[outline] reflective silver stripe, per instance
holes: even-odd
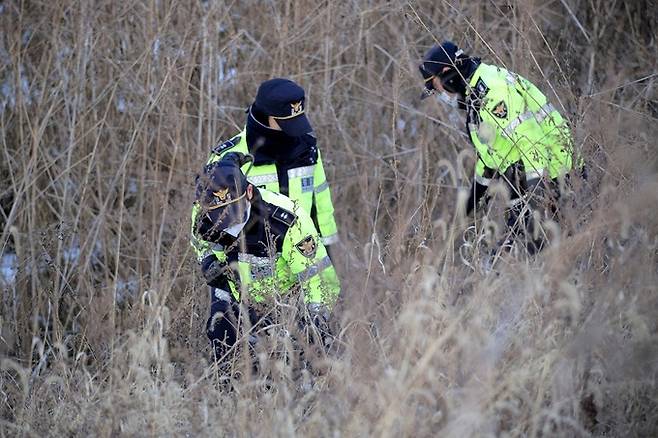
[[[527,181],[534,179],[538,179],[542,177],[544,173],[544,169],[536,169],[538,170],[534,170],[525,172],[525,176]]]
[[[245,253],[238,253],[238,261],[241,262],[247,263],[258,266],[270,265],[275,263],[275,258],[273,259],[269,257],[260,257]]]
[[[534,117],[537,122],[540,123],[544,121],[555,109],[552,104],[548,103],[540,108],[537,112],[526,111],[518,117],[513,120],[503,129],[503,133],[508,137],[511,137],[515,130],[525,121],[530,119]]]
[[[530,119],[534,117],[534,113],[530,111],[526,111],[519,116],[513,120],[503,129],[503,133],[508,137],[511,137],[514,131],[525,121]]]
[[[319,273],[325,269],[332,266],[331,260],[327,255],[315,264],[310,266],[306,269],[298,274],[297,275],[299,281],[303,282],[311,278]]]
[[[325,246],[337,243],[339,241],[339,237],[337,233],[325,237],[321,237],[321,241]]]
[[[247,178],[249,182],[257,186],[266,184],[271,183],[278,182],[278,177],[276,173],[272,174],[256,175],[248,176]]]
[[[516,77],[510,73],[509,72],[506,76],[506,81],[507,81],[509,85],[514,85],[516,82]]]
[[[293,178],[306,177],[313,176],[314,174],[315,168],[315,164],[310,166],[301,167],[297,168],[289,169],[287,173],[289,178]]]
[[[329,188],[328,182],[326,181],[319,185],[320,186],[315,187],[314,191],[315,193],[319,193]]]
[[[249,264],[249,273],[251,280],[256,281],[275,276],[276,263],[275,259],[268,257],[260,257],[245,253],[238,253],[238,261]],[[278,257],[281,254],[277,254]]]
[[[476,174],[475,177],[475,181],[479,184],[485,186],[489,186],[492,180],[490,178],[486,178],[482,176]]]
[[[230,302],[232,300],[231,295],[228,291],[222,289],[216,288],[212,288],[213,290],[213,294],[218,300]]]
[[[534,117],[538,123],[542,123],[552,112],[556,110],[552,104],[546,102],[537,112],[527,111],[511,121],[503,130],[503,134],[509,138],[510,138],[516,129],[524,122]],[[479,126],[475,124],[469,123],[468,125],[469,133],[477,135]]]
[[[508,204],[510,206],[508,207],[513,207],[520,203],[524,202],[526,198],[522,197],[518,197],[520,198],[517,198],[510,200]]]
[[[214,254],[212,251],[206,251],[197,257],[198,262],[200,263],[208,256],[210,256]]]
[[[536,117],[537,122],[541,124],[555,109],[553,105],[549,103],[547,103],[541,107],[535,114],[535,119]]]

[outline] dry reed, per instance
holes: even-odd
[[[2,436],[72,435],[385,436],[647,436],[656,434],[658,419],[658,346],[657,197],[656,5],[651,1],[560,0],[544,1],[265,1],[9,1],[0,3],[0,222],[3,268],[0,316],[0,432]],[[274,359],[266,365],[280,372],[268,388],[243,378],[228,392],[209,363],[204,327],[209,301],[187,242],[193,179],[212,145],[238,131],[259,82],[275,76],[291,77],[305,87],[333,193],[342,240],[336,262],[345,289],[339,310],[341,354],[324,360],[322,376],[302,376],[314,386],[302,390],[289,365]],[[555,244],[533,259],[519,252],[502,256],[493,270],[481,269],[486,246],[498,229],[478,215],[475,237],[463,264],[462,233],[470,223],[456,209],[471,177],[468,141],[449,109],[434,101],[420,105],[417,61],[433,42],[451,38],[473,53],[524,75],[539,85],[571,121],[577,145],[591,172],[587,182],[576,177],[560,228],[546,224]]]

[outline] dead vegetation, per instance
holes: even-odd
[[[227,1],[82,2],[61,0],[0,2],[0,207],[3,294],[0,306],[0,430],[3,436],[66,435],[451,436],[654,436],[658,423],[657,372],[658,339],[657,200],[656,5],[648,0],[628,2],[598,0],[385,2]],[[214,143],[237,132],[260,81],[276,76],[287,76],[304,85],[333,190],[342,241],[337,262],[344,289],[340,310],[342,354],[324,361],[327,372],[302,392],[283,362],[281,377],[266,389],[244,378],[228,393],[209,365],[204,327],[209,302],[187,241],[193,179]],[[472,250],[469,268],[459,257],[464,224],[454,210],[460,189],[469,187],[469,146],[450,109],[434,101],[419,105],[418,59],[431,44],[446,38],[535,81],[572,122],[578,149],[591,171],[588,181],[576,180],[571,203],[552,246],[532,260],[521,253],[503,257],[494,271],[481,270],[479,246]],[[478,234],[487,231],[477,217]]]

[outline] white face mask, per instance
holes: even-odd
[[[236,238],[243,229],[248,221],[250,216],[251,204],[252,203],[248,202],[245,216],[245,220],[242,222],[231,226],[224,230],[226,233]]]
[[[462,116],[460,115],[459,108],[458,94],[452,93],[443,92],[441,93],[436,93],[437,97],[437,100],[441,103],[446,105],[451,109],[447,111],[448,118],[452,124],[456,126],[463,122]]]
[[[458,94],[454,93],[440,92],[442,93],[435,93],[438,101],[447,105],[450,107],[454,108],[458,108],[459,107],[458,100]]]

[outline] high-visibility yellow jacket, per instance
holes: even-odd
[[[287,193],[283,194],[298,202],[300,206],[308,212],[316,224],[324,245],[330,245],[338,241],[337,227],[334,217],[334,210],[329,185],[326,178],[319,150],[317,150],[317,158],[314,163],[288,169],[287,173],[288,179]],[[260,188],[264,188],[270,191],[281,193],[279,182],[279,175],[276,164],[253,165],[249,163],[242,168],[249,182]],[[245,154],[249,153],[245,129],[227,142],[222,143],[213,149],[208,160],[207,164],[220,160],[223,155],[230,152],[241,152]]]
[[[340,285],[334,268],[312,220],[308,214],[298,203],[283,195],[263,189],[256,189],[251,204],[250,219],[238,236],[235,242],[227,246],[218,241],[213,241],[212,224],[209,218],[203,213],[199,204],[195,203],[192,210],[191,244],[200,261],[208,257],[214,257],[226,266],[225,275],[231,293],[238,301],[247,293],[252,301],[260,302],[273,294],[285,294],[299,286],[303,293],[305,303],[319,303],[332,308],[340,292]]]
[[[527,79],[498,67],[481,63],[470,79],[466,94],[467,118],[467,126],[471,140],[477,151],[479,157],[476,167],[476,180],[479,184],[489,186],[491,174],[502,175],[513,164],[522,163],[527,181],[544,175],[552,179],[564,175],[573,168],[573,143],[570,131],[565,121],[558,111],[548,102],[546,96]]]

